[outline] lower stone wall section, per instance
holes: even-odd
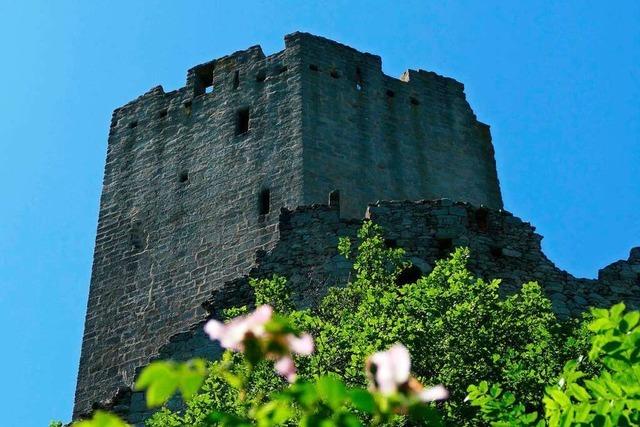
[[[556,267],[541,251],[541,237],[530,224],[503,210],[493,210],[443,199],[432,201],[384,201],[369,206],[365,217],[382,226],[388,243],[406,249],[407,257],[426,275],[437,260],[447,255],[454,247],[465,246],[470,248],[469,269],[477,276],[486,279],[502,278],[502,291],[508,293],[516,291],[524,282],[537,281],[551,300],[555,312],[562,318],[578,315],[591,306],[604,307],[622,301],[632,308],[640,308],[640,247],[633,248],[628,259],[615,262],[599,271],[598,279],[579,279]],[[257,251],[255,265],[249,275],[253,277],[267,277],[277,274],[287,277],[296,303],[302,307],[316,304],[329,286],[345,284],[349,278],[351,264],[337,253],[338,236],[354,237],[362,221],[341,219],[338,206],[313,205],[292,210],[282,209],[279,222],[280,238],[271,251]],[[217,358],[221,349],[206,338],[202,330],[205,318],[189,330],[175,336],[159,350],[160,359],[184,360],[193,357]],[[211,317],[220,318],[222,309],[251,303],[254,299],[246,276],[219,286],[205,306]],[[123,389],[115,396],[101,405],[119,413],[135,425],[141,425],[150,412],[145,409],[143,393]],[[181,402],[175,401],[170,404],[178,408]]]

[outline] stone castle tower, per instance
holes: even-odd
[[[446,230],[464,230],[470,222],[454,227],[473,205],[486,207],[473,217],[478,232],[489,232],[491,221],[505,221],[489,127],[478,121],[466,100],[462,83],[430,72],[409,70],[398,80],[382,73],[380,58],[316,36],[297,32],[285,37],[285,50],[266,57],[258,45],[189,69],[185,87],[166,93],[158,86],[114,112],[110,131],[91,283],[73,416],[89,412],[93,405],[132,385],[136,370],[158,355],[172,337],[190,330],[208,315],[202,305],[223,290],[231,295],[243,286],[236,281],[269,256],[276,257],[281,249],[298,259],[283,272],[310,271],[320,265],[339,276],[342,267],[332,261],[330,250],[313,248],[313,240],[335,248],[336,232],[355,230],[352,219],[363,218],[367,204],[382,200],[452,199],[471,203],[454,215],[449,204],[435,206],[449,219],[423,232],[434,237],[433,252],[425,242],[420,258],[429,263],[445,246],[474,243]],[[423,207],[379,204],[375,214],[393,232],[396,221],[383,212],[415,212]],[[397,223],[416,231],[426,223],[409,214]],[[539,254],[539,240],[527,223],[523,239]],[[297,206],[328,203],[329,207],[305,208]],[[522,241],[519,230],[508,237]],[[517,252],[500,243],[507,255]],[[275,261],[270,271],[285,268]],[[398,230],[398,240],[411,236]],[[490,273],[498,274],[509,268],[496,268]],[[497,250],[487,242],[486,252]],[[217,304],[231,304],[224,297]],[[502,226],[495,233],[506,233]]]

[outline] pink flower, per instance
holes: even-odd
[[[274,367],[277,373],[286,378],[289,383],[295,382],[296,376],[296,368],[293,360],[290,356],[286,356],[276,361]]]
[[[387,351],[375,353],[367,359],[367,371],[375,386],[375,389],[384,395],[390,395],[398,392],[410,396],[414,396],[423,402],[430,402],[440,400],[448,399],[448,390],[442,385],[426,388],[417,380],[410,376],[411,361],[409,352],[406,347],[399,343],[394,345]]]
[[[442,385],[438,385],[433,387],[423,389],[418,395],[419,399],[423,402],[429,402],[441,400],[444,400],[448,398],[449,394],[448,390]]]
[[[275,367],[276,371],[290,382],[294,382],[296,377],[296,368],[291,354],[310,355],[314,349],[314,344],[312,336],[306,333],[299,336],[275,332],[266,332],[265,325],[272,320],[273,310],[270,305],[262,305],[253,312],[245,316],[238,317],[224,324],[216,320],[209,320],[204,327],[205,333],[213,340],[219,340],[221,347],[236,351],[244,351],[246,339],[257,340],[262,352],[261,357],[268,360],[276,360]],[[274,343],[278,345],[272,347]]]
[[[250,335],[256,338],[262,337],[265,332],[264,325],[271,319],[273,311],[271,306],[264,305],[257,308],[254,312],[244,316],[238,317],[224,324],[216,320],[209,320],[205,325],[204,329],[210,339],[220,341],[220,346],[236,351],[242,351],[244,348],[243,341]]]
[[[292,334],[287,335],[287,341],[289,349],[294,353],[301,355],[309,355],[313,353],[314,349],[314,344],[313,339],[311,335],[306,333],[298,337]]]
[[[400,386],[408,382],[410,375],[410,357],[409,352],[406,347],[401,344],[396,344],[388,350],[384,352],[378,352],[369,357],[368,363],[370,372],[375,375],[373,379],[377,389],[383,394],[387,395],[395,393]]]

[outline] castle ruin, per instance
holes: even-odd
[[[599,280],[577,279],[554,266],[543,254],[534,228],[503,210],[489,127],[478,120],[466,100],[462,83],[432,72],[408,70],[398,79],[383,74],[380,58],[311,34],[295,33],[285,37],[285,50],[266,57],[258,45],[189,69],[185,87],[166,93],[158,86],[114,112],[110,130],[90,290],[75,401],[74,418],[106,404],[137,424],[146,416],[140,394],[130,392],[137,371],[156,357],[183,359],[216,351],[200,332],[206,318],[224,308],[250,301],[247,274],[264,277],[277,272],[288,277],[300,304],[309,305],[328,286],[345,282],[351,265],[337,255],[337,236],[354,234],[364,216],[381,223],[394,243],[405,248],[412,261],[424,273],[454,246],[471,247],[470,269],[478,276],[504,279],[505,289],[516,289],[523,281],[538,280],[552,300],[558,315],[576,315],[591,305],[603,306],[623,299],[633,306],[640,304],[640,248],[633,249],[628,261],[620,261],[600,271]]]

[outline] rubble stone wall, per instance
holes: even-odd
[[[541,251],[541,237],[530,224],[503,210],[493,210],[464,203],[444,199],[433,201],[416,201],[381,202],[368,206],[366,217],[381,225],[388,243],[406,249],[408,259],[425,274],[429,273],[437,260],[445,256],[456,246],[470,247],[469,269],[477,276],[488,280],[501,279],[503,293],[515,292],[524,282],[537,281],[551,300],[555,312],[561,317],[577,316],[591,306],[604,307],[623,301],[631,308],[640,308],[640,247],[632,249],[628,259],[615,262],[599,271],[598,279],[579,279],[556,267]],[[270,251],[257,251],[255,265],[250,272],[250,277],[270,277],[275,273],[286,277],[298,307],[314,306],[329,286],[344,285],[349,279],[352,264],[337,253],[338,236],[354,237],[363,220],[341,219],[338,207],[316,205],[282,210],[279,220],[280,238]],[[184,360],[198,356],[214,360],[220,353],[220,348],[206,337],[202,330],[206,318],[202,318],[187,331],[174,336],[158,351],[162,359]],[[221,318],[223,308],[251,304],[254,298],[246,276],[237,278],[216,289],[205,304],[210,317]],[[143,394],[124,389],[119,396],[108,404],[131,422],[140,425],[151,413],[145,408]],[[180,402],[172,402],[178,408]]]

